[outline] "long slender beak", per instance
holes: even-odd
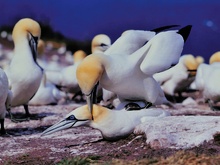
[[[38,37],[35,37],[30,33],[29,32],[30,36],[29,43],[33,56],[33,57],[36,62],[37,54],[37,49],[38,41]]]
[[[52,133],[62,130],[69,128],[70,128],[78,121],[76,120],[65,120],[67,119],[63,120],[55,124],[44,131],[41,135],[41,136],[46,135],[52,134]]]
[[[86,95],[86,103],[87,101],[89,111],[92,113],[93,105],[93,94],[92,93],[88,95]]]
[[[96,95],[97,97],[97,90],[99,82],[94,86],[94,87],[90,94],[88,95],[86,95],[86,99],[90,113],[91,112],[92,114],[93,104],[95,104],[97,103]]]

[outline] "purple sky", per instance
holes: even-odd
[[[91,40],[96,34],[103,33],[108,34],[114,42],[124,30],[130,29],[147,30],[166,25],[175,24],[183,26],[190,24],[194,26],[190,36],[184,48],[183,53],[191,53],[195,55],[201,55],[207,58],[215,52],[220,50],[220,44],[219,40],[220,36],[220,19],[219,15],[220,7],[220,0],[193,0],[179,1],[173,0],[167,1],[156,0],[152,1],[146,0],[79,0],[38,0],[34,1],[26,0],[0,0],[0,8],[1,14],[0,21],[0,25],[14,25],[19,18],[26,17],[30,17],[40,21],[45,21],[51,25],[54,29],[56,31],[60,32],[67,37],[83,41],[86,40]]]

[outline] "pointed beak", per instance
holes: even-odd
[[[30,36],[29,43],[33,56],[34,60],[36,60],[37,56],[37,49],[38,41],[38,37],[35,37],[30,33],[29,32]]]
[[[86,95],[86,101],[88,105],[89,111],[92,112],[93,104],[93,94],[92,93],[88,95]]]
[[[86,99],[88,106],[90,112],[92,113],[93,104],[96,104],[97,102],[96,95],[97,97],[97,90],[99,82],[94,86],[94,87],[90,94],[88,95],[86,95]]]
[[[63,120],[59,122],[50,127],[44,131],[41,135],[42,136],[51,134],[58,131],[73,127],[74,125],[77,121],[78,120]]]

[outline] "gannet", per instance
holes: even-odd
[[[43,79],[42,77],[41,83],[38,90],[37,91],[33,98],[29,101],[29,105],[53,105],[57,104],[59,100],[66,97],[66,94],[62,91],[61,91],[53,84],[47,81],[46,80],[46,74],[43,74]]]
[[[198,67],[196,76],[195,80],[196,88],[202,92],[203,97],[205,101],[209,103],[210,108],[213,110],[219,110],[215,108],[213,104],[214,104],[220,101],[220,91],[219,84],[220,78],[219,80],[220,70],[220,54],[218,51],[211,56],[209,60],[209,64],[202,64]]]
[[[156,35],[152,38],[142,47],[133,53],[129,55],[130,54],[117,54],[105,55],[98,53],[87,56],[80,64],[77,68],[76,74],[79,85],[82,91],[85,95],[87,99],[87,103],[89,106],[90,110],[92,110],[92,101],[94,97],[96,87],[98,83],[104,88],[117,94],[121,102],[128,100],[133,100],[135,101],[140,100],[144,100],[151,103],[155,105],[167,103],[167,99],[166,99],[162,90],[159,85],[156,81],[152,76],[154,74],[165,70],[169,68],[178,62],[181,53],[184,45],[184,42],[187,38],[191,30],[191,26],[187,26],[177,31],[171,31],[161,32]],[[109,51],[113,47],[115,43],[112,45],[105,53]]]
[[[111,39],[105,34],[100,34],[96,35],[92,40],[91,45],[91,51],[92,53],[99,52],[103,52],[107,50],[111,45]]]
[[[149,31],[143,30],[127,30],[123,32],[119,38],[115,41],[114,45],[110,45],[112,46],[106,50],[104,54],[107,55],[116,54],[120,55],[121,54],[127,54],[129,55],[133,53],[140,48],[145,44],[153,37],[158,33],[165,30],[169,29],[170,28],[178,26],[176,25],[168,25],[170,26],[165,26],[153,29]],[[112,106],[117,109],[119,109],[122,107],[123,103],[120,103],[119,99],[118,99],[116,94],[110,91],[103,88],[102,89],[102,99],[101,103],[103,106],[112,107]]]
[[[199,64],[194,56],[190,54],[185,54],[180,57],[178,64],[171,68],[165,71],[157,73],[153,75],[154,79],[159,83],[160,83],[163,90],[167,95],[174,96],[176,92],[177,93],[181,95],[181,92],[185,90],[186,90],[186,88],[190,86],[190,84],[194,81],[197,68],[199,65]]]
[[[107,108],[94,104],[92,114],[89,110],[87,105],[82,106],[74,110],[67,115],[64,119],[45,130],[42,134],[42,135],[46,135],[65,129],[73,127],[84,126],[88,126],[99,130],[101,133],[104,139],[111,141],[126,137],[131,134],[136,126],[143,122],[147,122],[147,117],[163,117],[168,116],[171,114],[167,111],[165,111],[161,109],[156,108],[144,109],[137,111],[126,111],[125,109],[119,110],[111,110]]]
[[[0,96],[0,119],[1,129],[0,133],[1,135],[6,134],[6,132],[4,126],[4,121],[6,113],[6,111],[10,106],[11,101],[10,98],[11,95],[10,95],[8,79],[4,71],[0,68],[0,91],[1,89]]]
[[[220,90],[219,85],[220,77],[219,79],[220,71],[220,67],[218,67],[206,64],[201,64],[198,68],[195,82],[198,90],[202,91],[202,94],[205,101],[209,103],[209,105],[212,110],[216,110],[213,105],[213,103],[216,103],[220,101]]]
[[[9,80],[9,85],[11,90],[13,94],[11,104],[12,107],[16,106],[23,105],[27,116],[29,116],[28,103],[31,98],[32,98],[39,88],[41,79],[43,75],[43,70],[38,64],[36,60],[37,54],[37,44],[41,34],[41,30],[40,26],[37,22],[33,20],[28,18],[24,18],[17,22],[13,30],[12,35],[15,47],[14,48],[14,55],[9,66],[5,71],[7,76]]]

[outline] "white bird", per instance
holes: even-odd
[[[41,34],[41,29],[39,24],[35,21],[28,18],[19,20],[14,27],[12,35],[15,47],[14,48],[14,55],[9,66],[5,71],[7,76],[9,80],[9,85],[12,92],[13,93],[11,105],[13,107],[23,105],[27,116],[29,116],[28,103],[29,101],[34,95],[37,91],[40,85],[41,79],[43,75],[43,70],[38,64],[36,60],[37,58],[37,44]]]
[[[203,97],[205,101],[209,103],[210,108],[213,110],[220,110],[216,108],[215,108],[214,104],[220,101],[220,90],[219,85],[220,77],[219,79],[220,71],[220,52],[216,52],[210,57],[209,62],[211,64],[201,64],[198,68],[195,81],[196,85],[196,88],[202,92]]]
[[[111,110],[107,108],[100,106],[94,104],[92,114],[89,110],[87,105],[85,105],[74,110],[70,113],[62,120],[56,124],[50,127],[43,132],[42,135],[46,135],[65,129],[73,127],[84,126],[88,126],[99,130],[101,133],[104,139],[111,141],[116,140],[118,140],[126,137],[132,133],[135,127],[143,122],[147,122],[147,117],[163,117],[168,116],[171,114],[167,111],[165,111],[161,109],[155,108],[144,109],[137,111],[127,111],[123,109],[121,110]]]
[[[93,95],[95,92],[94,90],[98,83],[99,82],[102,87],[117,94],[121,102],[126,101],[137,101],[142,100],[151,103],[155,105],[167,103],[168,102],[164,95],[164,94],[159,85],[152,76],[154,74],[165,70],[169,68],[178,62],[181,53],[184,45],[184,42],[187,38],[191,30],[191,26],[187,26],[177,31],[170,31],[158,33],[143,46],[132,54],[116,54],[106,54],[111,51],[108,50],[113,47],[115,43],[105,52],[106,55],[98,53],[87,56],[81,63],[78,67],[76,73],[79,85],[82,91],[86,96],[87,100],[90,110],[92,110],[92,105]]]
[[[178,64],[171,68],[165,71],[154,74],[153,76],[156,81],[161,84],[161,88],[163,89],[164,93],[168,95],[173,96],[177,93],[181,96],[181,92],[187,89],[194,80],[195,78],[197,68],[199,65],[199,64],[194,56],[190,54],[188,54],[180,57]]]
[[[99,34],[97,35],[92,39],[91,46],[91,52],[94,53],[101,52],[101,53],[106,51],[111,45],[111,40],[107,35],[103,34]]]
[[[56,105],[60,99],[67,97],[66,96],[66,94],[62,91],[59,90],[55,85],[51,83],[46,80],[46,74],[44,74],[42,79],[41,82],[40,86],[38,90],[34,96],[29,102],[29,105]]]
[[[117,55],[123,54],[127,54],[129,55],[133,53],[140,48],[145,44],[158,33],[164,30],[166,30],[173,27],[175,27],[178,25],[172,25],[168,26],[165,26],[150,30],[151,31],[137,30],[127,30],[124,32],[122,34],[108,50],[106,50],[104,54],[106,55],[119,54]],[[117,109],[122,107],[123,103],[121,105],[120,101],[115,93],[112,92],[103,88],[102,95],[102,99],[101,104],[104,106],[110,107],[112,106]]]
[[[6,132],[4,126],[4,120],[6,115],[6,111],[10,106],[11,96],[11,92],[9,90],[9,86],[8,79],[4,71],[0,68],[0,91],[1,89],[0,96],[0,121],[1,127],[0,134],[2,135],[6,134]]]

